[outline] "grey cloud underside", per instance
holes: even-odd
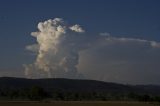
[[[152,43],[156,41],[152,41],[146,40],[131,38],[124,38],[114,37],[110,35],[106,35],[108,36],[103,36],[101,37],[105,39],[100,39],[102,38],[96,40],[99,41],[95,43],[96,46],[93,47],[81,52],[80,55],[80,60],[78,68],[83,74],[87,76],[88,79],[93,79],[106,81],[113,82],[125,83],[138,84],[159,84],[160,82],[160,70],[159,72],[160,66],[159,67],[160,59],[160,51],[159,44],[157,41],[153,47]]]
[[[26,76],[32,78],[51,77],[74,78],[83,78],[101,80],[106,81],[110,81],[124,83],[160,83],[160,79],[158,77],[160,74],[159,70],[160,68],[159,64],[160,62],[160,43],[156,41],[144,40],[146,39],[133,38],[117,37],[113,36],[108,33],[101,33],[96,35],[98,36],[87,35],[87,33],[81,26],[77,24],[73,25],[66,25],[63,19],[55,18],[55,19],[42,22],[38,23],[38,32],[31,32],[32,36],[36,38],[37,42],[36,44],[26,46],[26,49],[31,51],[35,53],[37,58],[32,64],[25,65],[25,70]]]

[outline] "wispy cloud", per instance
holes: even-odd
[[[151,47],[156,48],[160,48],[160,42],[149,40],[144,39],[134,38],[120,37],[116,37],[112,36],[108,33],[104,32],[106,33],[100,33],[99,35],[104,37],[104,38],[106,42],[107,44],[107,42],[114,43],[140,43],[149,44]]]
[[[39,45],[37,44],[34,44],[26,46],[26,50],[28,50],[33,52],[38,53],[39,47]]]

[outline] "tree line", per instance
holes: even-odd
[[[54,89],[51,91],[44,90],[42,87],[37,86],[33,86],[29,88],[19,89],[0,89],[0,100],[20,100],[37,101],[49,100],[62,101],[88,101],[113,101],[117,100],[120,101],[153,101],[160,102],[160,96],[155,96],[147,94],[139,94],[135,92],[122,93],[120,92],[106,92],[90,91],[85,92],[79,91],[69,91],[58,89]]]

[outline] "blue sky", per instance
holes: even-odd
[[[144,39],[149,41],[153,41],[160,42],[160,1],[158,0],[66,0],[68,1],[60,0],[53,0],[55,1],[47,0],[40,0],[36,1],[30,0],[13,0],[15,1],[7,0],[1,0],[0,3],[0,49],[0,76],[24,76],[23,71],[23,64],[28,64],[33,62],[36,57],[32,55],[24,48],[28,45],[37,42],[34,38],[30,36],[30,33],[36,31],[38,22],[56,18],[57,17],[63,18],[67,23],[74,24],[78,24],[82,26],[86,31],[87,35],[90,39],[94,39],[99,33],[103,33],[105,32],[109,33],[115,37],[124,37],[129,38]],[[138,61],[143,55],[147,55],[147,59],[142,61],[152,61],[148,64],[153,64],[151,70],[156,70],[152,76],[146,76],[146,78],[135,81],[133,77],[133,79],[129,79],[127,78],[119,81],[119,82],[126,83],[160,83],[160,79],[156,79],[155,75],[160,75],[158,71],[160,68],[157,64],[158,64],[160,57],[159,53],[159,49],[154,50],[148,55],[144,50],[147,48],[140,48],[136,46],[132,49],[136,48],[137,52],[141,53],[141,55],[135,56],[135,60],[131,58],[132,53],[129,53],[128,48],[132,47],[126,47],[126,48],[114,46],[115,49],[106,49],[102,52],[107,51],[108,55],[104,55],[107,61],[109,55],[115,53],[110,60],[114,60],[115,56],[122,56],[123,52],[127,53],[123,56],[129,60],[131,60],[133,66],[133,61]],[[107,81],[113,81],[118,82],[116,78],[113,80],[111,76],[116,74],[116,69],[110,68],[111,72],[105,72],[105,74],[109,74],[111,78],[105,79]],[[88,78],[102,80],[94,76],[96,72],[87,72],[82,71]],[[142,70],[144,66],[135,65],[136,69],[134,70]],[[91,56],[99,55],[94,49],[95,53],[87,51]],[[99,59],[102,57],[96,56],[95,59],[98,59],[102,62],[108,64],[105,60]],[[135,71],[127,71],[133,69],[132,67],[125,70],[130,74]],[[86,68],[81,70],[93,70],[89,67]],[[97,64],[97,68],[102,68],[103,66]],[[124,75],[120,76],[120,79]],[[139,76],[143,78],[143,75]],[[153,72],[148,72],[149,74]],[[126,55],[129,57],[125,57]],[[146,62],[142,62],[143,64]]]

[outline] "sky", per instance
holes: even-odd
[[[160,84],[160,35],[160,0],[66,0],[40,0],[36,1],[30,0],[1,0],[0,3],[0,55],[0,76],[23,77],[28,77],[25,70],[29,70],[30,74],[42,72],[48,75],[42,75],[36,74],[36,78],[41,77],[56,77],[77,78],[81,78],[129,84]],[[49,19],[53,20],[52,25],[55,21],[59,23],[52,26],[56,29],[58,25],[62,26],[61,33],[59,34],[67,38],[66,42],[58,38],[58,46],[54,46],[59,52],[54,53],[53,46],[56,38],[50,39],[48,37],[50,33],[45,33],[41,30],[49,31],[44,27],[46,26],[37,28],[39,23],[44,24],[44,22],[50,23]],[[29,51],[27,47],[33,44],[39,45],[34,53]],[[40,42],[38,35],[46,36],[47,42]],[[53,49],[42,49],[41,44],[49,46]],[[32,32],[38,32],[37,37],[31,36]],[[39,55],[43,55],[45,57],[39,60]],[[33,51],[33,46],[30,46],[29,50]],[[71,57],[74,55],[77,59],[76,61]],[[72,42],[75,46],[68,47]],[[71,60],[72,66],[66,64],[70,62]],[[78,28],[84,31],[77,31]],[[63,34],[62,29],[66,30]],[[47,62],[48,68],[45,68]],[[71,69],[75,68],[76,72]],[[51,43],[47,43],[49,39]],[[61,69],[60,66],[65,68]],[[34,73],[33,70],[37,70]],[[63,48],[61,51],[60,47]],[[56,20],[56,18],[61,20]],[[71,51],[75,50],[75,52]],[[30,75],[34,78],[34,76]]]

